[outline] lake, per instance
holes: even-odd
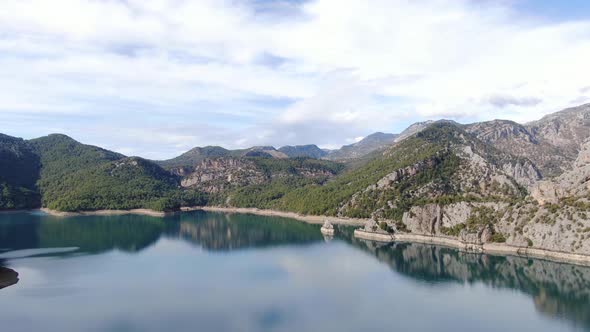
[[[5,331],[391,331],[590,331],[590,268],[534,259],[473,254],[431,245],[400,243],[385,245],[353,239],[351,228],[337,226],[335,239],[324,239],[318,226],[284,218],[202,212],[198,211],[161,218],[135,215],[57,218],[34,212],[0,214],[0,327]]]

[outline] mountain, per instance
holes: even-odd
[[[329,153],[321,149],[316,145],[298,145],[296,146],[284,146],[278,149],[278,150],[286,155],[290,158],[301,157],[306,157],[311,158],[320,159]]]
[[[84,169],[97,166],[103,163],[120,159],[126,157],[120,154],[94,146],[82,144],[71,138],[65,135],[59,134],[54,134],[28,141],[29,146],[39,158],[41,165],[39,182],[38,184],[42,195],[49,186],[55,183],[64,181],[71,173]]]
[[[120,154],[94,146],[82,144],[67,136],[59,134],[54,134],[28,141],[0,134],[0,180],[1,192],[0,209],[34,208],[40,206],[61,211],[148,208],[159,210],[175,209],[184,204],[202,204],[202,194],[180,189],[180,178],[174,175],[152,162],[136,157],[128,158]]]
[[[419,122],[415,123],[411,125],[403,131],[395,138],[394,142],[399,142],[411,136],[416,134],[421,131],[427,128],[432,124],[435,122],[430,120],[429,121]],[[446,120],[442,120],[440,121],[444,121]]]
[[[321,185],[341,172],[344,166],[330,161],[307,158],[295,158],[283,159],[252,157],[225,157],[219,158],[206,159],[189,168],[172,169],[171,172],[183,172],[181,184],[182,188],[193,189],[209,194],[210,204],[227,204],[244,207],[271,207],[272,203],[280,199],[287,193],[295,189],[309,185]]]
[[[232,153],[231,151],[218,146],[208,146],[204,147],[196,147],[184,153],[179,156],[172,159],[161,161],[155,161],[160,165],[167,168],[172,168],[176,167],[187,166],[195,164],[207,158],[230,156]]]
[[[558,204],[562,202],[585,204],[590,198],[590,140],[581,145],[582,146],[577,158],[573,165],[572,169],[565,172],[556,178],[537,182],[532,189],[532,197],[541,204]]]
[[[36,182],[39,176],[40,164],[39,158],[33,151],[26,141],[22,139],[0,134],[0,209],[22,209],[40,206],[40,197],[36,189]]]
[[[230,157],[238,158],[239,157],[257,157],[278,158],[280,159],[289,157],[286,154],[278,150],[271,146],[257,146],[245,149],[232,150],[228,150],[218,146],[209,146],[205,147],[196,147],[172,159],[154,162],[168,169],[174,169],[183,167],[187,168],[209,158]]]
[[[340,149],[331,151],[325,156],[326,159],[333,160],[347,160],[360,158],[372,152],[386,147],[394,143],[398,135],[380,132],[376,132],[364,138],[358,142],[353,144],[342,146]]]
[[[540,170],[544,177],[556,177],[571,168],[580,150],[582,143],[590,137],[590,103],[548,115],[539,120],[522,125],[511,121],[497,120],[467,125],[466,130],[486,142],[493,145],[499,149],[514,155],[531,159]]]
[[[180,194],[177,190],[179,183],[179,179],[154,163],[138,157],[130,157],[107,162],[83,168],[67,174],[57,185],[50,181],[43,193],[43,205],[54,210],[67,211],[150,208],[158,211],[175,209],[180,206]]]
[[[492,148],[466,132],[458,125],[450,123],[435,123],[428,128],[394,145],[379,157],[363,166],[342,175],[322,187],[303,188],[288,195],[277,207],[309,214],[326,214],[350,217],[373,218],[377,217],[400,221],[403,214],[416,204],[422,205],[440,200],[484,200],[496,196],[499,200],[523,198],[523,184],[528,184],[539,177],[533,165],[527,160],[519,160]],[[515,169],[528,170],[521,173],[513,174]]]

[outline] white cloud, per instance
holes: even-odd
[[[253,144],[293,144],[316,143],[329,147],[375,131],[395,131],[413,119],[449,117],[459,120],[478,120],[501,117],[524,122],[589,99],[590,19],[556,23],[533,18],[535,13],[518,12],[510,6],[511,2],[486,2],[462,0],[396,1],[311,0],[298,5],[281,2],[261,4],[250,1],[211,0],[190,1],[178,0],[5,0],[0,3],[0,101],[0,122],[14,122],[13,113],[48,114],[69,114],[72,122],[53,125],[71,129],[75,122],[84,127],[92,126],[85,117],[101,118],[100,126],[122,120],[120,127],[132,132],[161,127],[159,122],[169,116],[175,121],[199,126],[212,122],[224,135],[176,134],[164,129],[154,135],[175,137],[148,143],[138,135],[126,137],[136,141],[118,143],[129,151],[168,155],[167,151],[191,144],[226,144],[230,146]],[[144,121],[133,121],[138,112],[130,112],[129,103],[143,109]],[[94,134],[93,141],[100,143],[100,134]]]

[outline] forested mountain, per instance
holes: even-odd
[[[20,209],[40,206],[40,196],[36,190],[36,182],[39,176],[40,163],[39,156],[34,153],[29,145],[22,139],[0,134],[0,209]]]
[[[82,144],[65,135],[54,134],[28,141],[3,135],[0,137],[1,145],[0,175],[2,190],[0,208],[5,209],[33,208],[41,206],[56,210],[67,211],[115,209],[150,208],[157,210],[175,209],[184,204],[203,204],[202,195],[189,191],[179,191],[180,179],[152,162],[138,158],[127,158],[120,154],[97,147]]]

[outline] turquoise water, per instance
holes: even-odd
[[[162,218],[142,216],[99,216],[56,218],[40,214],[22,213],[0,214],[0,325],[3,331],[464,331],[590,331],[590,268],[533,259],[469,254],[446,248],[419,244],[396,244],[384,246],[351,238],[351,228],[338,228],[334,240],[324,239],[317,226],[288,219],[247,215],[194,212]]]

